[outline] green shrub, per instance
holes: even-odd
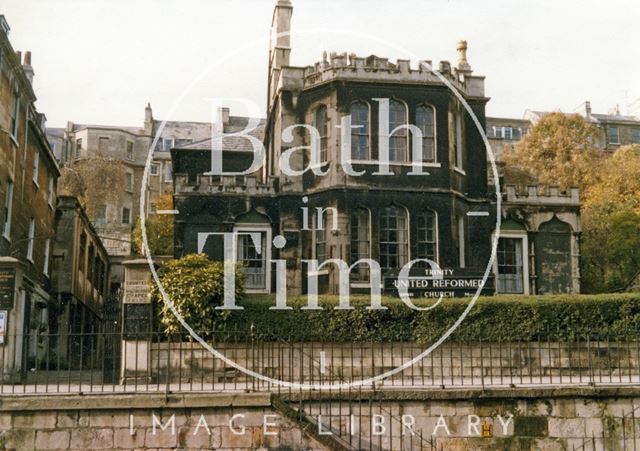
[[[416,341],[422,343],[432,343],[454,324],[470,301],[463,299],[449,299],[429,312],[419,312],[410,309],[397,298],[384,298],[383,303],[388,310],[366,310],[369,298],[353,296],[351,303],[356,309],[347,311],[332,309],[338,303],[335,296],[320,297],[320,304],[325,310],[300,310],[306,303],[306,297],[291,297],[287,303],[295,309],[286,311],[269,310],[275,303],[273,296],[253,296],[237,303],[246,310],[231,312],[225,323],[227,336],[244,337],[260,340],[356,342]],[[450,339],[459,341],[498,340],[523,341],[553,339],[565,340],[586,339],[637,340],[640,335],[640,294],[608,294],[607,295],[503,296],[480,298]]]
[[[190,254],[176,260],[172,260],[164,264],[159,273],[160,280],[165,291],[177,310],[188,324],[197,331],[208,330],[215,330],[229,315],[231,311],[223,310],[216,310],[215,307],[223,304],[224,294],[224,263],[209,260],[205,254]],[[152,282],[151,287],[151,297],[158,307],[159,322],[166,333],[170,334],[182,332],[182,327],[168,305],[163,302],[157,286]],[[236,299],[240,299],[243,292],[243,281],[242,272],[238,269],[236,273]]]

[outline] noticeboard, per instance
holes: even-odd
[[[7,330],[7,326],[8,312],[6,311],[0,311],[0,344],[4,344],[5,342],[5,338]]]
[[[14,306],[14,298],[16,278],[16,272],[14,268],[4,268],[0,270],[0,309],[7,310],[11,310]]]

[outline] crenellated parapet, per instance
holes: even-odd
[[[410,60],[398,59],[395,63],[386,58],[374,56],[362,57],[352,54],[332,52],[329,57],[325,54],[322,61],[317,62],[313,65],[305,67],[303,73],[304,87],[310,87],[323,83],[335,80],[388,82],[443,85],[442,81],[433,71],[437,71],[462,92],[470,96],[479,97],[484,97],[484,77],[471,75],[471,70],[464,68],[460,69],[453,67],[449,61],[441,61],[438,66],[432,66],[432,61],[423,61],[416,63],[413,68]]]
[[[179,195],[200,194],[231,194],[236,195],[240,194],[245,195],[275,195],[278,181],[273,177],[269,177],[266,183],[262,183],[258,177],[252,176],[221,176],[197,174],[196,175],[180,174],[175,174],[174,179],[174,184],[175,194]]]
[[[578,207],[580,205],[579,188],[571,188],[567,191],[562,191],[556,186],[552,186],[548,187],[539,185],[526,186],[526,190],[519,190],[515,185],[506,185],[503,196],[505,202],[516,204],[535,205],[559,205],[574,206]]]

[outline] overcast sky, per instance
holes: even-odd
[[[142,125],[145,104],[150,101],[157,119],[210,121],[211,97],[250,98],[264,109],[269,28],[274,0],[0,0],[0,13],[5,15],[11,28],[10,39],[15,50],[32,50],[38,108],[48,116],[48,126],[63,126],[68,119],[80,123]],[[294,8],[292,36],[292,64],[307,65],[321,59],[323,50],[401,58],[433,60],[435,68],[440,60],[456,61],[455,43],[462,38],[469,42],[468,59],[476,74],[485,74],[489,116],[521,117],[525,109],[573,111],[582,101],[591,100],[594,112],[606,112],[617,103],[624,114],[626,102],[640,97],[640,60],[638,56],[640,4],[637,0],[618,1],[410,0],[293,0]]]

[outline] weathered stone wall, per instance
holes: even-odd
[[[640,446],[640,427],[636,418],[640,404],[640,388],[598,388],[580,388],[477,390],[457,391],[453,390],[369,392],[349,390],[337,392],[284,392],[277,396],[266,393],[164,395],[160,394],[69,396],[5,396],[0,405],[0,449],[61,449],[65,450],[108,449],[263,449],[309,450],[348,449],[346,443],[357,449],[433,449],[459,450],[472,449],[547,450],[590,449],[625,450]],[[298,419],[290,414],[302,405],[307,420]]]
[[[403,393],[385,392],[372,402],[358,393],[351,397],[351,403],[345,399],[307,404],[305,410],[320,419],[323,430],[344,431],[341,437],[349,439],[351,426],[355,431],[350,442],[361,449],[392,449],[419,449],[468,450],[603,450],[612,451],[640,448],[640,425],[637,418],[640,401],[637,390],[625,389],[566,389],[556,388],[547,390],[525,389],[514,390],[414,392]],[[409,424],[415,434],[410,433]],[[422,440],[422,449],[418,444]]]
[[[638,382],[640,378],[640,345],[636,343],[590,342],[510,342],[496,343],[488,342],[467,344],[451,342],[444,344],[401,373],[385,380],[384,384],[453,386],[527,384],[574,384],[596,382]],[[213,347],[240,365],[271,377],[288,380],[292,376],[297,382],[302,377],[308,382],[333,379],[337,381],[371,377],[393,369],[421,354],[427,348],[414,343],[360,343],[356,344],[316,343],[264,343],[218,343]],[[160,383],[190,380],[197,382],[218,382],[234,370],[197,343],[165,343],[152,343],[150,361],[150,378]],[[239,372],[234,376],[236,381],[247,379]],[[128,352],[132,358],[137,355],[134,348]],[[321,359],[324,363],[324,372],[320,367]]]
[[[132,395],[77,397],[13,397],[5,400],[0,408],[0,449],[35,450],[81,450],[116,449],[120,450],[199,449],[261,449],[322,450],[327,449],[302,432],[301,428],[271,407],[270,394],[211,395],[184,397],[142,394]]]

